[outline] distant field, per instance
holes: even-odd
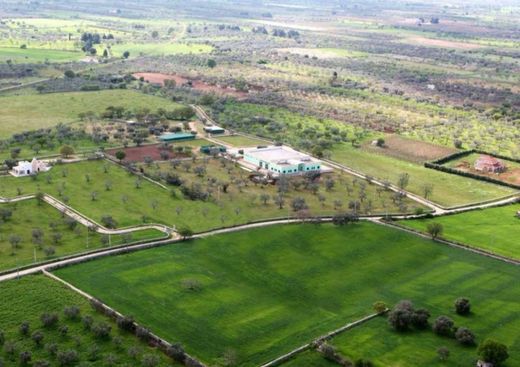
[[[444,206],[455,206],[493,199],[512,194],[515,190],[509,188],[464,177],[428,169],[420,164],[405,161],[380,154],[371,153],[363,149],[354,148],[347,144],[341,144],[332,149],[332,159],[352,168],[377,178],[386,179],[395,184],[398,182],[399,174],[409,173],[409,184],[406,189],[414,193],[422,196],[424,185],[429,184],[433,185],[433,192],[430,198],[432,201]]]
[[[0,137],[9,137],[14,133],[53,126],[59,123],[77,120],[80,113],[89,111],[102,112],[109,106],[121,106],[133,111],[143,108],[148,108],[153,111],[159,108],[172,109],[180,105],[166,99],[147,95],[133,90],[107,90],[95,92],[76,92],[0,97],[0,103],[2,107],[2,113],[0,117]]]
[[[81,59],[84,55],[83,53],[79,52],[43,49],[29,48],[25,49],[17,48],[0,47],[0,62],[5,62],[10,59],[14,63],[42,63],[47,61],[50,62],[62,62],[73,61]]]
[[[200,44],[167,43],[149,43],[145,44],[131,43],[125,43],[121,44],[116,44],[111,47],[113,56],[119,57],[126,51],[130,51],[130,57],[142,55],[165,55],[188,54],[193,54],[208,53],[212,51],[212,47],[208,45]]]
[[[11,343],[15,343],[15,353],[12,359],[4,350],[0,351],[0,359],[8,366],[19,366],[19,356],[21,352],[27,351],[31,352],[32,362],[41,361],[54,362],[58,365],[56,359],[50,355],[45,346],[56,343],[59,351],[73,350],[77,352],[80,363],[91,366],[105,366],[108,359],[117,361],[117,366],[140,366],[144,355],[152,355],[158,358],[158,367],[172,366],[172,362],[161,352],[148,346],[131,334],[124,332],[120,332],[115,323],[108,318],[92,310],[87,300],[58,282],[41,275],[36,275],[0,283],[0,297],[3,307],[0,308],[0,324],[6,340],[4,346]],[[110,337],[106,340],[95,339],[93,332],[85,330],[81,320],[73,321],[66,318],[63,313],[64,307],[77,306],[80,310],[80,316],[91,316],[95,325],[103,322],[108,324],[111,328]],[[40,320],[41,314],[46,313],[57,313],[59,319],[57,327],[44,328]],[[44,335],[41,347],[36,346],[31,337],[32,333],[39,331]],[[29,325],[29,335],[25,337],[20,334],[19,326],[26,321]],[[134,348],[137,352],[135,359],[128,354],[128,348]],[[59,329],[63,325],[69,329],[65,336],[61,335]],[[91,352],[97,347],[97,358],[91,358],[96,354]]]
[[[447,239],[453,240],[513,258],[520,259],[520,219],[515,216],[517,211],[520,211],[520,204],[519,204],[481,210],[476,210],[464,213],[429,219],[425,219],[405,221],[399,223],[426,232],[427,225],[433,222],[442,224],[444,228],[444,232],[442,236]]]
[[[59,211],[44,202],[39,206],[35,200],[28,200],[12,204],[0,204],[0,210],[8,209],[12,211],[12,217],[1,223],[0,244],[0,271],[65,256],[97,249],[109,246],[108,239],[96,233],[87,233],[87,228],[79,224],[71,229],[65,222]],[[126,236],[114,235],[110,237],[110,245],[114,246],[136,241],[149,240],[165,237],[164,234],[156,230],[142,230]],[[42,230],[41,242],[33,238],[32,232],[37,229]],[[10,242],[11,236],[19,236],[20,244],[14,248]],[[45,253],[50,248],[55,249],[53,254]],[[60,236],[59,240],[55,240],[55,236]],[[103,244],[103,240],[108,241]]]
[[[236,147],[251,147],[261,145],[265,145],[269,143],[265,140],[252,138],[246,136],[238,135],[233,136],[215,136],[212,138],[219,140]]]
[[[368,55],[366,53],[362,52],[344,49],[336,48],[287,48],[283,49],[279,49],[278,51],[301,55],[306,55],[310,57],[314,57],[326,59],[332,58],[347,57],[347,58],[354,57],[365,57]]]
[[[226,349],[238,351],[240,366],[255,366],[272,359],[328,331],[373,312],[372,305],[377,299],[392,304],[402,299],[412,299],[419,307],[426,307],[434,315],[446,314],[475,331],[478,340],[491,336],[509,345],[511,357],[510,366],[520,363],[520,316],[517,311],[517,301],[520,296],[519,268],[511,265],[429,241],[405,232],[369,223],[360,223],[344,227],[306,224],[262,228],[211,237],[94,261],[58,270],[56,274],[121,311],[132,314],[155,332],[173,341],[181,341],[189,352],[212,364]],[[460,296],[470,297],[475,315],[467,319],[455,315],[452,309],[453,301]],[[471,365],[476,352],[475,348],[457,349],[450,362],[452,366]],[[364,354],[372,354],[383,349],[380,345],[367,342]],[[419,352],[425,347],[418,338],[414,346]],[[402,355],[400,360],[411,361],[412,356]],[[431,350],[427,347],[422,355],[428,356]],[[439,339],[450,346],[455,342]],[[407,363],[408,366],[428,365]]]

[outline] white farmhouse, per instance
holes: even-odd
[[[18,165],[14,167],[10,172],[12,175],[18,177],[27,176],[41,172],[49,171],[51,167],[46,163],[33,157],[33,159],[31,162],[27,161],[22,161],[18,162]]]

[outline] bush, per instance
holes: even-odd
[[[180,344],[174,344],[167,348],[166,353],[169,357],[176,361],[180,363],[184,363],[186,358],[186,354],[183,348]]]
[[[49,313],[45,312],[47,313],[42,314],[40,318],[42,323],[45,328],[49,328],[53,327],[58,323],[59,319],[57,314],[55,313]]]
[[[445,316],[439,316],[435,321],[432,328],[433,332],[437,334],[438,335],[445,336],[449,336],[449,337],[453,336],[453,332],[454,322],[449,317]]]
[[[159,357],[155,356],[157,355],[148,354],[146,355],[144,355],[142,359],[142,366],[145,367],[155,367],[155,366],[159,365],[160,361]]]
[[[428,320],[430,316],[430,314],[428,310],[424,309],[418,309],[413,312],[412,318],[411,322],[414,327],[418,329],[425,329],[429,326]]]
[[[458,342],[464,345],[471,346],[475,344],[475,335],[468,329],[464,327],[459,327],[455,333],[455,337]]]
[[[57,361],[59,366],[62,367],[72,366],[76,364],[78,362],[79,358],[77,351],[70,349],[71,350],[63,351],[59,351],[57,354]]]
[[[45,345],[45,349],[49,356],[54,357],[57,355],[58,351],[58,347],[56,343],[50,343]]]
[[[471,308],[470,301],[466,298],[459,298],[455,301],[455,305],[454,303],[456,313],[460,315],[467,315],[471,312]]]
[[[41,346],[42,342],[43,342],[44,336],[42,332],[40,331],[35,331],[32,335],[31,337],[36,346]]]
[[[86,330],[91,330],[93,322],[93,318],[89,315],[87,315],[82,318],[82,323],[85,331]]]
[[[477,352],[480,359],[486,362],[491,363],[496,367],[498,367],[509,358],[507,346],[494,340],[487,339],[479,345]]]
[[[129,332],[133,332],[135,328],[134,321],[134,319],[130,316],[123,316],[117,318],[116,322],[119,329]]]
[[[32,359],[32,355],[30,351],[24,351],[20,353],[20,366],[29,366]]]
[[[23,336],[29,336],[30,326],[28,322],[22,322],[22,323],[19,328],[20,334]]]
[[[151,334],[149,330],[141,326],[138,326],[136,329],[136,336],[144,342],[148,342],[150,340],[151,336]]]
[[[409,301],[400,301],[388,315],[388,321],[391,326],[397,331],[405,331],[409,329],[411,325],[413,313],[413,304]]]
[[[94,335],[97,339],[100,339],[105,340],[110,338],[111,329],[110,325],[104,322],[100,322],[92,327],[92,331]]]
[[[107,228],[112,229],[116,228],[117,227],[117,223],[113,217],[109,215],[104,215],[101,219],[101,224]]]
[[[77,321],[80,319],[80,311],[79,307],[75,306],[64,307],[64,313],[66,317],[70,320]]]

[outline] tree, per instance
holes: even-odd
[[[60,148],[60,153],[63,157],[67,158],[74,154],[74,150],[71,146],[67,145],[65,145]]]
[[[64,73],[64,76],[68,78],[74,78],[75,76],[75,75],[74,71],[70,70],[66,70]]]
[[[22,322],[19,328],[20,334],[23,336],[28,336],[30,331],[30,326],[28,322],[26,321],[24,322]]]
[[[190,227],[185,226],[187,227],[183,227],[179,228],[178,233],[182,238],[182,239],[186,239],[191,237],[192,235],[193,237],[193,232]]]
[[[398,187],[403,190],[408,186],[410,177],[408,173],[403,173],[399,175],[398,182]]]
[[[432,195],[433,191],[433,185],[431,184],[425,184],[423,187],[423,195],[425,199],[427,199]]]
[[[455,337],[458,342],[464,345],[471,346],[475,344],[475,335],[467,328],[463,327],[459,327],[455,333]]]
[[[418,329],[426,329],[428,326],[428,320],[430,316],[430,312],[428,310],[424,309],[418,309],[413,312],[412,319],[411,321],[413,326]]]
[[[488,363],[492,363],[496,367],[498,367],[509,358],[507,346],[494,340],[490,339],[487,339],[479,345],[477,352],[480,359]]]
[[[453,330],[454,324],[453,320],[446,316],[442,315],[437,318],[434,323],[432,329],[435,334],[443,336],[450,336],[450,338],[453,334]]]
[[[71,350],[62,351],[58,351],[57,354],[58,365],[61,367],[66,367],[75,365],[78,362],[79,358],[77,351],[70,349]]]
[[[443,225],[439,223],[429,223],[427,226],[427,232],[431,235],[432,239],[435,239],[441,235],[443,231]]]
[[[458,298],[455,302],[454,304],[456,313],[460,315],[468,315],[471,311],[471,307],[469,299],[465,298]]]
[[[376,142],[376,145],[379,147],[384,147],[385,145],[385,139],[383,138],[378,138]]]
[[[99,322],[101,323],[96,324],[92,327],[92,331],[94,335],[96,338],[101,340],[105,340],[109,339],[111,331],[111,326],[108,324],[104,322]]]
[[[124,151],[120,150],[115,153],[115,157],[121,162],[125,159],[126,155],[126,153]]]
[[[406,331],[410,328],[412,320],[413,312],[413,304],[409,301],[401,301],[395,306],[393,310],[391,310],[388,316],[388,321],[391,327],[398,331]]]
[[[32,359],[32,355],[30,351],[24,351],[20,353],[20,366],[29,366]]]
[[[448,358],[450,354],[450,352],[448,348],[443,346],[437,349],[437,353],[439,357],[440,361],[446,361]]]
[[[57,324],[59,320],[58,315],[55,313],[50,313],[46,312],[41,315],[40,319],[42,323],[45,328],[51,328]]]
[[[124,53],[123,51],[123,58],[128,59],[130,55],[130,52],[129,51],[125,51]]]
[[[40,347],[42,344],[44,338],[44,334],[40,331],[36,331],[31,335],[31,339],[32,339],[36,346]]]
[[[211,68],[217,67],[216,66],[217,64],[215,60],[213,59],[209,59],[207,62],[207,66]]]
[[[159,35],[158,31],[153,31],[151,34],[152,38],[156,39],[156,37],[157,39]]]
[[[268,202],[270,198],[271,197],[267,194],[263,193],[260,195],[260,199],[264,205],[267,205]]]
[[[297,197],[292,200],[291,205],[294,211],[299,211],[307,209],[308,207],[304,198],[300,197]]]
[[[387,309],[387,304],[382,301],[378,301],[373,304],[373,308],[376,313],[380,314],[384,313]]]

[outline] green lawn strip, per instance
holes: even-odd
[[[520,291],[520,285],[517,281],[520,271],[517,267],[465,251],[443,246],[402,231],[369,223],[358,224],[341,228],[330,225],[294,225],[252,229],[94,261],[58,270],[56,274],[124,313],[130,313],[158,334],[172,341],[181,341],[190,353],[211,363],[229,348],[238,351],[241,366],[254,366],[271,360],[331,330],[370,314],[372,303],[380,299],[392,305],[402,299],[412,299],[417,305],[428,308],[434,315],[445,314],[452,315],[452,301],[461,296],[470,297],[476,314],[467,323],[477,334],[479,339],[500,333],[500,340],[510,346],[513,361],[520,361],[520,335],[516,332],[520,326],[520,315],[516,312]],[[476,351],[471,348],[460,358],[472,358]],[[185,285],[195,284],[194,291]]]
[[[393,184],[397,184],[400,174],[409,173],[409,184],[406,189],[418,195],[423,195],[423,189],[426,184],[433,184],[433,192],[430,199],[438,204],[449,207],[489,200],[512,194],[516,190],[497,185],[429,169],[419,164],[409,162],[378,154],[370,153],[362,149],[355,148],[347,144],[338,144],[332,151],[331,159],[359,171],[377,178],[389,180]]]
[[[0,117],[0,137],[10,137],[12,134],[34,129],[50,127],[62,122],[76,121],[80,113],[89,111],[101,112],[110,106],[120,106],[133,111],[143,108],[147,108],[153,111],[159,108],[172,109],[180,105],[165,99],[131,90],[105,90],[103,91],[56,93],[0,97],[0,103],[2,107],[2,113]]]
[[[475,210],[459,214],[444,216],[428,219],[421,219],[402,221],[398,223],[425,232],[429,223],[440,223],[443,227],[443,232],[442,237],[451,240],[479,248],[511,258],[520,259],[520,218],[516,218],[516,212],[520,210],[520,204],[511,205],[479,210]]]
[[[6,366],[18,366],[19,354],[24,351],[30,351],[32,355],[32,361],[45,360],[57,365],[56,357],[50,357],[44,345],[56,343],[59,351],[73,350],[77,351],[81,362],[94,366],[103,366],[109,355],[114,356],[118,366],[140,366],[143,356],[148,354],[155,355],[160,361],[160,366],[172,365],[170,361],[160,350],[152,348],[141,342],[134,336],[128,333],[119,331],[115,323],[106,317],[94,311],[83,297],[67,288],[58,282],[41,275],[36,275],[0,283],[0,297],[3,307],[0,308],[0,329],[5,332],[6,343],[14,342],[17,350],[13,361],[2,348],[0,352],[0,360],[3,360]],[[111,327],[111,339],[101,341],[95,338],[92,332],[85,330],[81,321],[72,321],[67,319],[63,313],[64,307],[76,306],[80,308],[81,316],[90,315],[94,320],[94,325],[103,322],[108,323]],[[59,321],[57,326],[49,329],[43,327],[40,317],[45,312],[59,314]],[[37,347],[30,336],[35,330],[43,333],[42,347]],[[22,322],[29,322],[30,328],[29,336],[22,336],[18,330]],[[90,350],[95,346],[99,347],[99,359],[95,361],[89,361]],[[139,352],[136,359],[132,359],[128,353],[128,348],[136,348]],[[65,337],[61,336],[59,330],[60,326],[68,326],[68,332]],[[115,339],[120,339],[121,347],[117,346]]]
[[[265,145],[269,143],[265,140],[257,139],[241,135],[235,135],[233,136],[215,136],[214,139],[218,140],[236,147],[252,147],[260,145]]]
[[[12,213],[12,217],[0,224],[0,271],[50,260],[83,252],[139,241],[145,241],[164,237],[163,233],[154,229],[148,229],[137,231],[127,235],[111,235],[110,240],[104,236],[94,232],[87,233],[86,227],[78,224],[73,230],[68,226],[59,212],[51,206],[45,203],[38,205],[37,200],[27,200],[14,203],[0,205],[0,210],[9,209]],[[32,231],[36,229],[42,230],[43,236],[41,242],[33,239]],[[19,244],[14,249],[10,240],[13,235],[21,238]],[[54,254],[46,253],[46,249],[53,247]],[[62,235],[57,243],[54,238],[55,234]]]
[[[338,367],[337,363],[329,361],[323,357],[323,355],[314,350],[309,350],[299,354],[292,359],[282,364],[281,366],[286,367]]]
[[[136,187],[137,176],[114,164],[106,161],[84,161],[78,163],[59,165],[53,167],[48,173],[40,174],[37,178],[4,176],[0,178],[0,196],[11,197],[18,195],[18,188],[22,194],[34,193],[39,190],[63,201],[68,197],[68,205],[98,223],[104,215],[111,215],[117,222],[118,227],[124,227],[143,224],[143,215],[146,223],[161,223],[169,226],[176,225],[177,227],[188,226],[197,232],[205,230],[245,223],[249,221],[290,216],[294,216],[295,212],[290,208],[292,197],[305,196],[310,209],[311,214],[324,214],[331,215],[337,212],[333,207],[333,200],[342,199],[343,210],[347,210],[348,200],[356,199],[360,184],[348,198],[346,189],[337,181],[337,187],[329,192],[322,190],[327,199],[323,207],[317,196],[310,193],[296,192],[287,195],[284,209],[279,209],[272,199],[276,194],[276,188],[270,185],[264,189],[249,182],[247,178],[247,172],[233,166],[229,161],[234,173],[230,176],[216,161],[211,161],[211,175],[231,182],[231,177],[245,179],[248,186],[242,188],[242,193],[236,185],[230,188],[228,193],[217,193],[215,187],[213,195],[215,200],[207,201],[195,201],[184,199],[176,187],[177,197],[172,197],[170,191],[146,180],[141,180],[139,188]],[[368,184],[366,190],[368,200],[372,200],[373,210],[381,213],[397,211],[389,197],[391,193],[381,193],[381,198],[377,197],[376,187]],[[195,178],[192,168],[189,174],[184,172],[180,166],[177,173],[190,180],[206,185],[208,177]],[[267,193],[271,196],[267,205],[262,205],[259,195],[263,193]],[[413,211],[414,203],[407,201],[408,210]],[[381,208],[383,199],[388,209]],[[351,180],[351,176],[346,175],[345,180]],[[111,185],[111,190],[106,189],[107,184]],[[50,184],[46,179],[50,176]]]
[[[80,52],[45,49],[31,48],[24,49],[12,47],[0,47],[0,61],[5,62],[9,60],[15,63],[33,63],[56,62],[65,62],[78,60],[84,57],[84,53]]]

